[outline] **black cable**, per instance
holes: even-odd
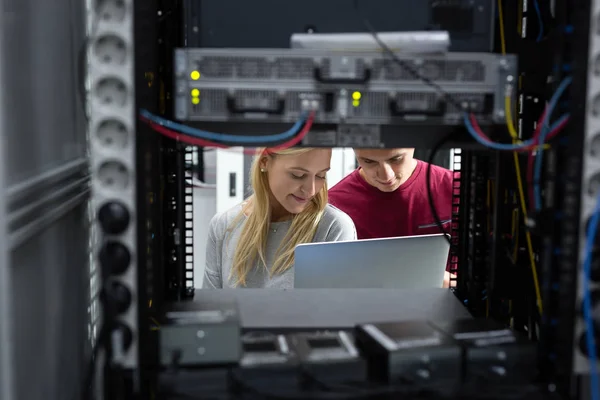
[[[433,147],[429,156],[426,171],[426,187],[428,203],[433,217],[436,224],[452,248],[454,245],[450,233],[445,230],[434,203],[431,184],[431,169],[437,152],[447,143],[460,133],[455,131],[454,131],[440,139]]]
[[[358,4],[358,0],[353,0],[354,9],[362,20],[364,26],[369,32],[380,47],[395,63],[416,78],[435,90],[438,94],[442,96],[446,102],[457,108],[457,110],[464,110],[464,108],[461,104],[460,100],[447,93],[442,87],[427,77],[422,75],[419,71],[406,62],[402,60],[381,40],[377,31],[366,17],[365,18],[360,9]]]
[[[273,141],[260,142],[262,143],[237,141],[233,143],[230,141],[225,141],[214,139],[206,139],[182,132],[176,129],[167,126],[163,124],[147,118],[140,114],[137,118],[156,132],[164,137],[168,140],[184,143],[188,146],[197,146],[196,144],[188,143],[186,142],[185,138],[198,139],[228,148],[235,147],[240,147],[254,149],[262,147],[271,148],[276,148],[294,139],[298,138],[300,134],[305,128],[309,117],[305,118],[302,125],[292,137],[286,139]],[[177,140],[165,136],[158,130],[154,126],[170,131],[179,135],[179,139]],[[190,124],[182,124],[190,128]],[[302,143],[296,143],[294,147],[299,145]],[[264,139],[268,141],[273,139]],[[205,149],[208,150],[216,150],[214,149]],[[178,124],[182,125],[180,121]],[[160,117],[164,119],[166,117]]]
[[[101,350],[104,349],[106,354],[105,366],[109,363],[112,356],[112,349],[111,336],[114,325],[115,318],[117,313],[114,301],[108,293],[106,289],[108,280],[110,276],[109,269],[100,265],[100,278],[101,286],[99,291],[98,298],[102,305],[102,325],[93,348],[85,378],[82,396],[82,400],[94,400],[93,392],[95,375],[97,370],[98,356]]]
[[[105,343],[110,337],[110,330],[104,323],[94,345],[92,352],[85,377],[83,390],[83,394],[81,398],[84,400],[93,400],[93,391],[94,383],[93,383],[96,371],[97,359],[101,349],[104,347]]]
[[[100,270],[101,280],[101,286],[98,298],[102,304],[102,325],[91,355],[91,360],[85,381],[83,391],[83,400],[90,400],[94,399],[93,391],[94,385],[94,380],[96,373],[97,359],[101,349],[105,351],[104,370],[110,365],[113,354],[111,336],[115,327],[115,323],[117,315],[115,300],[107,290],[107,282],[110,278],[110,273],[108,269],[102,266]],[[104,385],[106,390],[106,376],[104,376]]]

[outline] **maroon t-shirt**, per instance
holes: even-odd
[[[440,233],[428,203],[426,184],[427,163],[418,160],[417,165],[413,173],[406,182],[393,192],[383,192],[367,183],[361,176],[358,169],[354,171],[329,190],[329,202],[349,215],[354,221],[359,239],[394,237]],[[451,171],[437,166],[431,165],[431,184],[433,199],[438,214],[446,232],[450,233],[452,210],[453,177]]]

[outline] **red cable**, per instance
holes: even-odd
[[[230,146],[183,134],[167,128],[144,117],[140,116],[139,119],[146,123],[156,132],[164,136],[187,144],[205,147],[210,147],[222,149],[228,149]],[[300,143],[310,130],[314,121],[315,113],[311,112],[304,126],[297,136],[279,145],[267,149],[270,150],[281,150],[292,147]],[[252,155],[256,154],[255,150],[244,149],[244,153]]]
[[[293,147],[301,142],[310,130],[314,121],[315,113],[313,110],[309,115],[309,116],[303,128],[299,133],[299,134],[288,141],[276,146],[265,149],[268,151],[278,150],[282,150]]]
[[[474,129],[479,136],[484,139],[492,143],[494,143],[481,129],[478,123],[474,114],[470,114],[470,119]],[[547,140],[549,140],[556,136],[564,127],[568,121],[568,118],[560,124],[553,130],[547,135]],[[524,152],[534,150],[537,146],[533,140],[530,146],[516,148],[514,151],[520,152]]]
[[[530,208],[534,203],[534,162],[535,158],[532,150],[528,155],[527,164],[526,181],[528,184],[528,193]],[[541,134],[541,129],[547,110],[547,106],[537,122],[536,128],[532,137],[534,145],[538,146],[539,142],[539,137]]]
[[[534,162],[535,158],[533,155],[533,151],[531,151],[528,156],[527,165],[527,171],[526,180],[529,184],[529,188],[528,193],[530,200],[530,204],[533,204],[534,200],[534,195],[533,191],[534,185]],[[535,132],[533,137],[534,149],[539,145],[539,138],[541,134],[542,121],[544,120],[545,116],[545,111],[540,118],[537,124]],[[552,131],[548,133],[547,139],[549,140],[557,135],[565,127],[569,120],[569,117],[563,121]]]

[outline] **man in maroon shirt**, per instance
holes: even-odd
[[[329,202],[349,215],[354,221],[359,239],[381,238],[441,233],[432,214],[428,201],[426,181],[427,163],[414,159],[414,148],[399,148],[397,149],[356,149],[355,153],[360,167],[351,173],[329,190]],[[437,166],[431,165],[431,187],[434,204],[446,232],[450,231],[452,211],[452,190],[453,179],[451,171]],[[447,273],[445,284],[450,277]]]

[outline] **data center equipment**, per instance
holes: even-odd
[[[223,302],[183,303],[177,303],[167,306],[163,313],[164,317],[157,327],[160,338],[160,359],[162,367],[170,367],[174,365],[178,367],[237,364],[242,357],[242,350],[239,315],[236,302],[232,300]]]
[[[163,62],[159,107],[142,107],[140,120],[151,127],[173,128],[171,137],[177,139],[166,154],[180,154],[190,136],[181,127],[220,133],[212,136],[218,145],[261,145],[268,133],[299,124],[311,132],[302,138],[302,146],[403,147],[416,144],[413,138],[427,138],[429,145],[445,139],[447,133],[465,129],[465,113],[471,113],[481,126],[499,128],[504,135],[506,123],[514,140],[523,140],[525,144],[498,143],[481,134],[472,135],[479,143],[496,150],[512,150],[534,141],[522,126],[513,127],[510,113],[521,115],[516,96],[525,81],[516,58],[500,46],[501,55],[486,53],[490,48],[472,46],[475,40],[492,39],[492,25],[504,26],[503,17],[522,18],[521,30],[526,34],[534,27],[544,28],[543,22],[532,23],[533,3],[527,2],[528,9],[514,7],[514,16],[498,14],[498,22],[493,18],[481,37],[458,34],[456,27],[433,24],[434,31],[447,31],[450,38],[449,52],[398,53],[393,57],[386,51],[375,49],[338,53],[326,42],[320,50],[315,42],[323,39],[323,34],[342,34],[368,30],[374,39],[379,36],[375,30],[365,29],[364,18],[386,33],[398,33],[402,28],[393,29],[354,3],[351,8],[338,7],[338,16],[347,11],[354,13],[356,28],[350,26],[323,28],[321,24],[287,24],[283,35],[274,34],[285,17],[235,37],[223,30],[234,18],[220,18],[217,6],[202,2],[184,1],[180,10],[175,9],[170,15],[183,11],[182,23],[173,30],[181,29],[185,38],[161,42],[168,57]],[[459,325],[444,328],[421,322],[363,324],[356,330],[357,346],[365,358],[369,377],[378,381],[398,383],[407,372],[414,381],[432,383],[427,376],[438,379],[446,388],[455,389],[478,373],[466,365],[481,362],[482,368],[489,366],[499,384],[503,383],[502,373],[531,367],[531,347],[512,342],[517,336],[492,328]],[[502,248],[497,229],[471,235],[488,215],[481,211],[481,183],[493,175],[483,167],[491,156],[465,153],[464,177],[459,180],[466,193],[461,194],[461,236],[470,240],[461,244],[459,260],[466,265],[459,291],[474,313],[502,317],[498,286],[491,286],[484,263],[491,263],[490,270],[500,272]],[[275,372],[281,386],[297,382],[298,370],[303,366],[290,334],[269,329],[270,334],[243,332],[241,364],[233,370],[244,380],[267,385]],[[428,14],[439,18],[451,15],[463,22],[463,1],[429,2]],[[421,365],[423,352],[436,359],[434,373],[445,361],[452,376],[435,375]],[[396,347],[394,352],[387,349],[363,329],[368,325],[377,327]],[[536,324],[545,322],[541,311],[528,311],[528,334],[531,340],[537,339]],[[497,335],[502,344],[468,340],[469,335]],[[424,32],[423,18],[415,13],[415,24],[403,26],[414,32]],[[502,323],[524,329],[519,315],[509,312],[514,319],[506,318]],[[247,18],[242,27],[254,27],[261,20]],[[175,168],[167,176],[181,176],[181,170],[174,161]],[[475,4],[476,10],[485,13],[489,3]],[[480,81],[466,81],[474,73],[480,73]],[[235,142],[227,142],[226,133],[237,135]],[[516,352],[524,356],[522,365],[513,357]],[[168,26],[173,19],[166,16],[160,22]],[[185,227],[179,217],[175,231]],[[297,21],[304,19],[299,12],[294,15]],[[360,40],[346,36],[348,43]],[[523,382],[532,377],[523,372]],[[489,17],[497,13],[489,6]],[[275,11],[277,6],[269,3],[270,11]],[[492,237],[493,244],[486,243],[487,237]],[[530,301],[518,304],[521,309]],[[477,72],[468,69],[474,64]]]
[[[313,130],[304,137],[301,144],[310,146],[373,147],[393,147],[401,128],[415,132],[436,127],[444,134],[462,124],[464,112],[475,114],[481,125],[502,124],[505,120],[504,109],[508,86],[515,85],[517,73],[516,57],[482,53],[398,54],[401,65],[380,52],[357,52],[336,54],[330,50],[295,49],[281,50],[257,49],[177,49],[174,64],[176,90],[173,115],[179,120],[200,123],[207,129],[231,133],[266,131],[277,125],[292,124],[308,112],[314,112]],[[428,86],[422,83],[423,78],[435,83]]]
[[[249,380],[262,387],[269,387],[273,390],[284,390],[288,387],[293,387],[297,385],[298,381],[299,361],[297,356],[291,347],[287,337],[283,334],[278,332],[262,331],[251,331],[244,334],[242,338],[243,357],[238,367],[234,369],[233,373],[239,376],[240,380]]]
[[[367,382],[367,365],[356,346],[353,332],[349,330],[333,330],[329,331],[306,331],[287,335],[288,339],[304,369],[313,376],[318,376],[322,381],[331,382]]]
[[[268,367],[279,366],[283,368],[287,366],[294,366],[298,363],[296,356],[291,350],[285,335],[276,334],[266,331],[252,331],[245,334],[242,338],[243,357],[239,364],[243,367],[250,367],[263,366]]]
[[[253,378],[255,382],[260,382],[272,387],[276,386],[284,388],[288,385],[299,385],[309,389],[325,382],[332,384],[346,382],[367,383],[366,362],[361,356],[354,342],[354,337],[351,330],[328,330],[302,329],[288,334],[280,330],[267,331],[248,330],[241,339],[244,354],[235,373],[242,377]]]
[[[461,384],[462,353],[459,344],[449,336],[425,321],[408,321],[396,323],[364,324],[358,326],[356,332],[357,342],[368,360],[368,371],[370,379],[390,383],[396,383],[407,381],[422,385],[433,387],[442,385],[451,391],[458,390]]]
[[[501,390],[506,396],[539,395],[544,392],[532,387],[527,362],[535,364],[535,352],[520,353],[516,351],[514,332],[482,320],[468,319],[437,326],[430,322],[421,320],[358,325],[353,329],[342,330],[305,328],[287,332],[283,329],[263,330],[246,330],[236,343],[241,343],[244,355],[238,364],[215,363],[210,369],[204,362],[185,366],[173,364],[160,375],[159,392],[165,394],[195,396],[254,396],[273,398],[298,398],[303,395],[326,396],[326,393],[342,395],[352,393],[362,399],[385,395],[431,395],[440,394],[454,398],[472,398],[473,390],[480,390],[485,386],[487,391]],[[494,379],[487,371],[504,369],[505,380]],[[523,384],[522,388],[513,389],[517,383]],[[486,341],[485,345],[474,341]]]
[[[598,135],[599,88],[597,24],[600,0],[337,0],[284,2],[272,0],[241,3],[230,0],[96,0],[85,3],[62,0],[51,3],[38,0],[5,1],[0,19],[0,396],[3,400],[225,398],[260,398],[253,383],[267,389],[276,370],[281,386],[294,387],[280,396],[313,393],[336,398],[343,386],[358,397],[371,395],[372,385],[392,398],[410,383],[438,379],[445,394],[487,370],[485,392],[469,393],[468,398],[537,398],[528,392],[534,382],[541,398],[598,400],[597,223],[600,220]],[[199,144],[179,127],[213,132],[214,145],[278,146],[283,140],[265,142],[265,135],[300,125],[306,134],[299,143],[306,146],[459,148],[460,161],[454,161],[451,269],[458,273],[450,297],[433,296],[428,291],[355,297],[345,302],[340,294],[315,294],[302,305],[310,305],[315,314],[305,315],[292,291],[273,295],[280,304],[266,302],[261,292],[222,295],[249,300],[225,320],[211,319],[214,306],[202,310],[202,304],[210,295],[195,294],[189,216],[193,214],[187,181],[193,162],[188,158]],[[410,48],[410,54],[373,46],[377,38],[413,33],[427,37],[443,32],[436,51]],[[447,64],[458,62],[461,77],[472,74],[466,64],[479,65],[482,81],[435,78],[453,70]],[[461,321],[449,324],[439,322],[453,311],[497,321],[502,327]],[[167,318],[171,303],[196,298],[203,313],[192,317],[183,309]],[[342,382],[365,368],[369,383],[350,390]],[[214,66],[192,64],[208,57],[227,57],[214,78]],[[322,385],[316,370],[331,369],[336,385]],[[209,345],[214,332],[226,332],[232,342]],[[357,49],[334,52],[332,43],[340,39]],[[433,315],[435,322],[392,322]],[[360,360],[339,334],[351,336]],[[243,328],[253,312],[260,327]],[[469,123],[463,111],[470,111],[483,130]],[[204,342],[220,354],[205,358]],[[313,334],[322,338],[313,348],[308,340]],[[431,374],[447,364],[447,375]],[[365,323],[365,310],[378,321]],[[468,100],[440,102],[446,96]],[[508,382],[509,394],[497,389]],[[235,142],[223,134],[237,134]]]
[[[144,105],[139,119],[162,135],[177,139],[165,142],[169,159],[166,176],[183,176],[178,158],[186,143],[196,145],[190,130],[209,132],[217,146],[265,144],[265,135],[299,125],[311,132],[302,138],[302,146],[408,147],[417,145],[436,149],[450,145],[446,133],[469,130],[457,147],[469,148],[474,140],[495,151],[525,151],[538,159],[547,154],[547,172],[528,177],[525,184],[542,193],[549,212],[556,203],[557,215],[578,215],[580,192],[570,197],[579,179],[580,144],[573,121],[565,128],[569,111],[574,119],[586,106],[569,102],[586,86],[580,75],[581,65],[589,65],[587,41],[582,39],[581,30],[587,36],[590,13],[582,4],[570,10],[564,0],[556,0],[556,28],[552,26],[552,12],[546,2],[464,2],[460,1],[394,2],[384,14],[376,7],[361,7],[360,2],[346,2],[307,7],[307,3],[287,5],[264,2],[237,6],[237,18],[226,9],[227,2],[215,3],[182,0],[180,8],[161,9],[161,59],[158,105]],[[499,319],[505,327],[513,326],[540,344],[536,355],[546,362],[536,365],[549,392],[572,393],[571,368],[573,325],[570,284],[580,280],[569,272],[580,259],[573,256],[581,230],[558,218],[546,218],[549,228],[533,232],[520,225],[511,231],[512,238],[521,237],[516,246],[500,230],[504,220],[502,196],[517,209],[517,221],[528,215],[526,200],[508,200],[522,195],[524,160],[514,153],[516,182],[506,178],[507,165],[497,153],[469,151],[461,152],[462,164],[454,181],[461,187],[452,229],[458,231],[453,250],[459,272],[457,294],[475,315]],[[402,376],[402,359],[415,360],[422,349],[439,357],[444,348],[451,354],[445,360],[457,373],[446,386],[452,389],[478,372],[466,366],[474,358],[495,372],[491,380],[503,385],[502,371],[528,369],[519,377],[530,379],[532,349],[515,336],[492,327],[469,327],[461,324],[443,328],[427,323],[372,324],[395,344],[421,340],[421,347],[389,351],[366,333],[363,324],[356,330],[357,346],[365,356],[369,375],[387,383]],[[449,52],[392,55],[383,48],[339,53],[333,50],[331,43],[315,44],[326,36],[369,32],[373,38],[402,31],[421,32],[447,31],[450,38]],[[269,329],[270,336],[246,337],[246,350],[236,371],[251,381],[269,382],[264,372],[283,364],[281,381],[294,382],[300,363],[287,333]],[[551,142],[552,149],[536,148],[535,122],[542,110],[534,111],[536,100],[523,100],[531,90],[531,60],[541,53],[541,45],[557,59],[550,86],[546,76],[541,93],[549,86],[561,88],[556,96],[537,95],[537,103],[549,102],[549,108],[566,112],[537,124],[542,134],[546,126],[563,138]],[[453,80],[438,79],[449,70],[449,61],[481,65],[482,80],[474,84],[452,74]],[[465,335],[500,335],[493,340],[507,342],[478,346]],[[507,264],[514,274],[515,290],[498,279]],[[565,36],[579,52],[565,51],[564,42],[550,38],[549,30]],[[471,112],[482,127],[496,129],[476,130],[467,122],[464,112]],[[463,25],[431,24],[425,21],[442,18]],[[183,215],[174,212],[176,229],[184,230]],[[572,94],[564,90],[569,72],[573,71]],[[455,101],[465,94],[482,96],[475,101]],[[422,368],[409,369],[418,380],[427,374]],[[551,275],[565,278],[559,292]],[[408,324],[419,332],[391,328]],[[568,166],[564,175],[557,166],[564,161]],[[183,188],[177,188],[179,201],[186,197]],[[467,24],[470,16],[489,16]],[[226,134],[237,134],[236,141],[227,141]],[[281,144],[271,136],[267,146]],[[517,248],[507,253],[505,241]],[[587,54],[583,63],[575,56],[581,53]],[[394,74],[413,79],[392,80]],[[437,337],[441,345],[425,344]],[[410,14],[411,22],[396,23]],[[430,62],[447,65],[424,68]],[[576,334],[582,333],[581,324],[576,324]],[[486,53],[494,46],[499,54]],[[519,53],[519,64],[510,53]],[[391,12],[413,8],[414,12]],[[537,269],[536,260],[547,267]],[[428,82],[441,86],[438,92]],[[387,17],[396,20],[387,26]],[[539,271],[542,282],[535,282]],[[588,21],[581,25],[582,14]]]
[[[438,328],[458,342],[462,348],[464,365],[462,380],[466,383],[474,383],[483,381],[510,384],[519,382],[525,384],[533,382],[537,379],[536,355],[537,351],[535,344],[528,340],[526,336],[508,328],[504,325],[492,320],[479,319],[461,320],[445,323],[434,323]]]

